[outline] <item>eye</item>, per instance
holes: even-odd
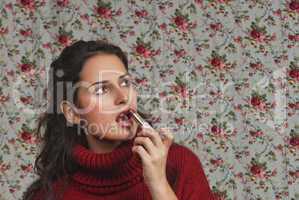
[[[122,83],[121,81],[121,86],[129,87],[130,86],[133,84],[134,84],[132,80],[128,79],[123,79]]]
[[[96,95],[101,95],[107,93],[109,91],[109,87],[105,85],[101,85],[103,86],[99,86],[95,87],[94,91]]]

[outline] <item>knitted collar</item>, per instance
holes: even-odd
[[[74,159],[82,168],[72,176],[75,185],[79,186],[78,188],[85,190],[92,193],[101,194],[108,194],[127,189],[129,187],[143,180],[142,171],[142,164],[140,159],[138,155],[132,152],[133,140],[125,141],[115,148],[112,152],[99,154],[94,152],[79,144],[74,147],[72,153]]]

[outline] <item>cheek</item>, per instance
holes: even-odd
[[[100,98],[96,96],[90,94],[80,95],[79,101],[81,106],[81,110],[85,112],[81,114],[81,117],[88,121],[89,123],[106,124],[113,122],[114,122],[116,113],[119,113],[119,105],[114,104],[115,100],[113,96],[107,96]],[[129,107],[135,109],[137,109],[137,93],[136,91],[132,91],[130,95],[128,105],[125,105],[125,107]]]
[[[129,101],[130,107],[131,107],[135,109],[137,108],[137,98],[138,94],[135,90],[133,93],[132,91],[131,97],[129,99],[130,103]]]
[[[107,112],[103,109],[106,109],[108,105],[106,105],[96,97],[88,96],[90,97],[87,97],[81,98],[81,103],[82,107],[81,109],[85,112],[81,113],[81,118],[86,119],[89,124],[93,123],[94,124],[105,124],[111,121],[110,116],[112,115],[105,113]]]

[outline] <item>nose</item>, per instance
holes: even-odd
[[[128,98],[126,94],[120,89],[119,88],[115,88],[116,94],[115,104],[117,105],[122,104],[126,104],[128,102]]]

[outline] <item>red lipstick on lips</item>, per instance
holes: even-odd
[[[122,113],[118,116],[116,120],[117,122],[122,127],[127,128],[131,127],[131,126],[133,122],[131,118],[128,114],[127,112],[124,112]]]

